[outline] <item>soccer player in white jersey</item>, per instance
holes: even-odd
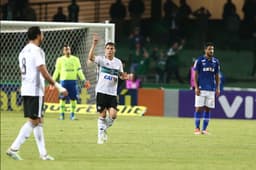
[[[103,144],[107,139],[106,129],[113,125],[114,120],[116,119],[117,113],[117,92],[118,76],[122,79],[131,79],[132,75],[123,72],[123,66],[121,60],[115,57],[115,51],[116,53],[115,45],[112,41],[105,44],[105,55],[101,56],[95,56],[94,53],[95,48],[99,40],[99,36],[96,34],[94,34],[91,48],[89,52],[88,60],[96,63],[99,67],[99,74],[98,81],[96,87],[96,102],[97,112],[99,112],[98,125],[98,144]],[[110,114],[107,116],[107,112]]]
[[[208,134],[207,128],[209,123],[210,117],[210,113],[211,109],[215,108],[215,95],[218,96],[220,95],[220,82],[219,78],[220,66],[219,60],[213,56],[214,54],[214,44],[210,42],[205,44],[204,50],[205,54],[201,56],[198,57],[194,64],[195,76],[194,80],[195,84],[195,111],[194,115],[195,121],[195,127],[194,134],[198,135],[202,133],[203,134]],[[200,120],[203,115],[203,120],[202,131],[200,131]]]
[[[7,151],[7,155],[16,160],[22,160],[22,159],[18,152],[21,146],[31,134],[33,130],[40,156],[40,159],[45,160],[55,160],[52,156],[48,155],[45,145],[45,142],[43,130],[43,119],[44,113],[43,111],[45,78],[51,85],[54,85],[63,95],[68,96],[68,91],[59,84],[53,80],[48,71],[45,64],[45,54],[43,50],[39,47],[43,39],[43,35],[39,27],[33,26],[28,29],[27,34],[29,42],[22,50],[19,55],[19,65],[21,73],[21,96],[23,97],[24,117],[28,117],[28,120],[21,128],[18,135],[10,147]]]

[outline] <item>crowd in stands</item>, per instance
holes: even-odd
[[[5,4],[1,6],[2,18],[4,20],[13,20],[20,21],[18,20],[25,21],[37,21],[37,18],[35,10],[32,8],[29,2],[29,0],[8,0]],[[73,22],[78,22],[79,14],[79,6],[76,2],[76,0],[71,0],[70,4],[68,7],[68,18],[63,12],[63,7],[61,6],[58,7],[57,10],[56,14],[53,16],[52,20],[56,22],[64,22],[68,21]]]
[[[173,74],[179,83],[185,83],[184,77],[181,77],[180,72],[181,64],[179,60],[179,52],[189,39],[190,30],[187,27],[192,19],[194,21],[196,29],[195,33],[197,38],[196,48],[201,48],[203,43],[208,40],[209,22],[211,18],[211,13],[206,7],[202,6],[193,12],[186,0],[180,0],[178,5],[171,0],[165,0],[161,10],[163,11],[163,23],[169,32],[164,36],[168,36],[166,44],[164,47],[150,47],[146,44],[151,44],[154,40],[142,33],[142,17],[145,11],[145,5],[143,0],[130,0],[127,7],[121,0],[117,0],[112,4],[110,5],[109,14],[111,22],[116,24],[116,41],[118,42],[123,34],[125,18],[129,17],[129,28],[130,32],[128,38],[130,45],[130,52],[126,59],[126,67],[128,71],[134,73],[141,81],[146,80],[149,76],[153,77],[155,82],[160,83],[170,83]],[[237,13],[236,5],[231,0],[227,0],[223,7],[223,16],[222,14],[223,29],[225,33],[225,48],[230,48],[239,49],[239,43],[238,45],[240,34],[244,37],[249,37],[253,35],[255,40],[256,34],[256,0],[245,0],[242,9],[244,16],[242,20]],[[28,0],[9,0],[6,4],[2,6],[2,16],[4,20],[25,20],[36,21],[37,19],[35,11],[30,6]],[[79,14],[79,7],[76,0],[71,0],[67,10],[69,15],[64,14],[62,6],[59,6],[56,13],[52,18],[53,21],[58,22],[63,22],[67,21],[74,22],[78,22]],[[256,52],[254,52],[254,67],[251,74],[256,75]],[[254,43],[256,45],[256,39]]]
[[[35,11],[30,5],[29,2],[29,0],[8,0],[8,2],[7,3],[3,5],[1,10],[2,12],[2,19],[5,20],[15,20],[32,21],[36,21],[37,19]]]

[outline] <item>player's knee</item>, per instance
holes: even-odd
[[[115,108],[110,108],[109,112],[110,116],[112,119],[116,119],[117,117],[117,109]]]
[[[105,118],[106,118],[107,113],[106,115],[106,109],[101,109],[99,110],[98,111],[100,115],[100,117]]]
[[[202,112],[203,110],[203,108],[201,107],[196,107],[195,111],[198,112]]]
[[[40,123],[42,123],[40,118],[30,118],[29,121],[34,125],[32,126],[36,126]]]
[[[112,119],[116,119],[117,117],[116,113],[115,115],[112,115],[111,117]]]

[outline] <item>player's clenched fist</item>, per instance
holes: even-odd
[[[93,43],[97,44],[97,43],[99,40],[100,39],[98,34],[94,33],[93,36]]]

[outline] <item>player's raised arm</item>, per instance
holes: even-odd
[[[94,32],[93,37],[92,43],[88,56],[88,60],[94,62],[95,61],[95,57],[94,52],[96,46],[99,40],[99,36],[95,33]]]

